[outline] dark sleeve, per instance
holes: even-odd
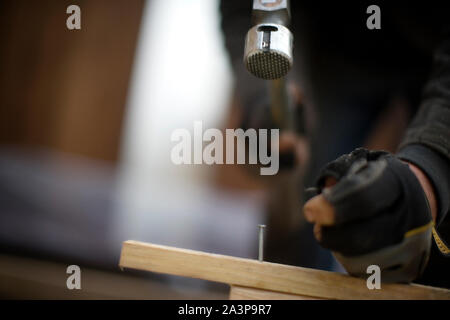
[[[450,161],[450,32],[446,32],[445,39],[436,52],[434,59],[433,72],[429,81],[425,88],[422,103],[418,112],[407,131],[405,136],[399,147],[399,157],[412,163],[420,167],[429,178],[434,187],[438,203],[438,211],[437,224],[441,223],[449,211],[450,201],[450,175],[449,171]]]

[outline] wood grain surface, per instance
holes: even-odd
[[[120,261],[120,268],[128,268],[201,279],[245,287],[254,288],[304,296],[328,299],[450,299],[450,290],[417,285],[395,284],[382,284],[381,290],[369,290],[366,285],[366,280],[352,277],[342,274],[312,269],[291,266],[221,255],[157,245],[134,241],[127,241],[123,243]]]

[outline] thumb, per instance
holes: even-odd
[[[326,200],[324,196],[320,194],[310,199],[304,206],[303,210],[307,221],[325,226],[330,226],[335,224],[335,211],[333,207],[330,202]]]

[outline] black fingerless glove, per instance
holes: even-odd
[[[335,208],[335,225],[322,228],[321,245],[333,251],[349,273],[360,276],[365,275],[367,266],[371,264],[379,265],[384,274],[383,281],[411,281],[422,272],[428,259],[431,241],[432,218],[427,198],[420,183],[408,165],[390,153],[379,151],[371,151],[361,148],[330,163],[323,168],[317,182],[317,186],[324,196]],[[333,177],[339,182],[331,188],[324,188],[327,177]]]

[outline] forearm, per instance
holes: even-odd
[[[411,124],[400,146],[400,149],[412,144],[422,144],[436,151],[448,159],[450,159],[450,27],[445,35],[444,39],[436,51],[434,58],[432,73],[429,81],[424,89],[422,103],[420,108],[415,118]]]
[[[398,156],[402,159],[418,167],[424,173],[431,184],[436,201],[436,224],[442,222],[450,208],[450,172],[449,168],[450,160],[450,38],[448,33],[446,39],[438,49],[435,58],[432,76],[424,91],[423,101],[418,113],[409,128],[399,148]],[[425,181],[423,178],[421,182]]]

